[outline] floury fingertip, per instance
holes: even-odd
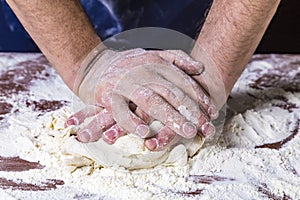
[[[208,109],[208,114],[210,115],[211,119],[217,119],[219,114],[219,113],[215,105],[210,105],[210,107]]]
[[[185,134],[185,138],[191,138],[195,137],[195,136],[197,133],[197,129],[195,125],[190,122],[185,122],[182,127],[183,133]]]
[[[109,144],[113,144],[119,136],[118,132],[116,130],[112,129],[110,130],[108,130],[103,133],[102,138],[105,142]]]
[[[91,141],[91,134],[89,130],[83,130],[82,132],[78,133],[77,138],[77,140],[81,142],[86,143]]]
[[[77,118],[73,117],[72,117],[68,119],[67,120],[65,123],[65,128],[72,125],[78,125],[79,124],[79,120]]]
[[[136,130],[136,134],[142,138],[144,138],[148,136],[150,132],[150,130],[148,126],[143,124],[139,124],[141,125],[137,126]]]
[[[215,129],[214,125],[210,122],[207,122],[201,126],[201,131],[204,137],[210,138],[211,137],[215,134]]]
[[[152,151],[156,150],[159,145],[158,144],[158,140],[155,138],[150,138],[152,139],[145,140],[144,145],[151,151]]]

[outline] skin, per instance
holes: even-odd
[[[104,100],[102,98],[110,95],[109,78],[106,80],[99,76],[99,87],[93,82],[88,89],[96,86],[97,95],[84,93],[78,95],[82,98],[96,96],[96,101],[87,103],[100,105],[104,110],[97,112],[92,111],[88,108],[76,113],[67,121],[66,126],[70,125],[81,124],[87,117],[94,117],[94,120],[80,131],[77,136],[77,139],[82,142],[90,142],[98,140],[101,136],[106,137],[113,142],[125,132],[122,128],[131,133],[135,133],[144,138],[149,136],[149,128],[144,118],[152,117],[165,123],[169,127],[165,127],[158,133],[166,135],[164,132],[172,133],[174,135],[178,134],[186,138],[194,137],[197,133],[206,135],[214,129],[197,129],[197,125],[202,126],[213,127],[208,121],[210,118],[209,113],[214,114],[217,109],[209,109],[212,107],[210,101],[202,102],[197,100],[203,95],[203,91],[198,90],[199,97],[189,102],[184,98],[177,102],[171,102],[168,98],[166,103],[162,98],[156,100],[161,94],[165,94],[165,90],[174,92],[173,88],[178,87],[191,78],[186,75],[182,80],[178,75],[170,73],[163,75],[173,78],[173,83],[176,76],[181,82],[175,80],[176,84],[165,85],[165,88],[154,85],[144,89],[147,90],[151,89],[156,92],[149,96],[138,95],[138,93],[132,93],[136,96],[128,96],[128,94],[121,94],[126,98],[135,101],[140,107],[144,108],[143,115],[139,115],[138,112],[112,119],[111,107],[110,103],[111,97]],[[92,29],[88,20],[77,1],[51,1],[44,0],[40,1],[7,1],[20,19],[26,29],[39,46],[43,52],[68,86],[75,92],[78,88],[72,87],[81,64],[84,59],[91,50],[101,42],[101,41]],[[118,69],[130,69],[131,67],[147,63],[155,63],[163,61],[165,65],[173,64],[184,71],[190,74],[198,74],[203,70],[199,68],[198,62],[193,61],[188,55],[183,55],[179,52],[159,51],[152,51],[139,56],[133,56],[129,59],[125,56],[119,56],[118,64],[109,72],[109,76],[114,77],[114,82],[118,82],[122,75]],[[184,116],[174,109],[169,109],[183,104],[186,108],[193,107],[199,103],[202,108],[203,114],[199,110],[195,113],[199,119],[199,123],[194,123],[186,121]],[[156,68],[151,75],[155,80],[155,74],[160,69]],[[147,77],[142,72],[135,77]],[[127,84],[127,88],[133,89],[131,86],[138,83]],[[190,93],[186,87],[182,93]],[[116,126],[114,119],[119,123]],[[208,109],[215,110],[210,113]],[[50,17],[48,13],[52,13]]]
[[[214,2],[207,17],[203,27],[197,40],[197,44],[190,55],[197,60],[206,60],[202,58],[204,51],[212,61],[222,77],[226,91],[226,96],[228,96],[233,86],[242,73],[258,45],[261,39],[276,11],[281,0],[245,0],[241,1],[237,0],[214,0]],[[204,63],[205,66],[210,65]]]
[[[213,4],[193,50],[191,55],[194,59],[202,62],[205,66],[205,76],[192,76],[204,89],[210,92],[210,97],[215,103],[218,109],[224,104],[234,84],[244,69],[247,63],[251,57],[276,11],[280,0],[246,0],[242,1],[238,0],[214,0]],[[82,9],[77,1],[73,0],[57,1],[59,0],[6,0],[11,7],[26,29],[56,70],[61,76],[67,85],[72,89],[76,75],[81,63],[86,56],[101,40],[96,34]],[[175,137],[174,132],[164,131],[157,133],[153,138],[145,140],[145,145],[151,150],[158,150],[163,148],[170,143]],[[150,117],[144,113],[138,109],[134,112],[139,116],[144,115],[146,119]],[[76,124],[74,120],[67,122],[67,125]]]
[[[102,41],[97,35],[78,1],[74,0],[24,0],[7,0],[7,2],[18,18],[26,30],[30,35],[55,69],[60,75],[69,88],[73,91],[74,82],[81,63],[90,51]]]
[[[210,120],[206,117],[211,109],[210,102],[204,99],[209,99],[194,80],[178,68],[184,68],[187,73],[199,74],[203,70],[202,66],[198,62],[194,61],[184,52],[172,50],[164,51],[146,51],[143,49],[132,49],[126,51],[118,52],[111,50],[106,50],[101,52],[101,56],[92,66],[80,85],[78,94],[86,104],[97,105],[104,108],[110,115],[117,123],[114,129],[110,128],[109,131],[115,134],[108,134],[114,138],[118,138],[122,126],[127,132],[135,134],[142,138],[146,138],[153,134],[145,121],[148,117],[134,113],[128,106],[128,100],[133,102],[147,114],[164,123],[167,127],[162,130],[165,132],[173,132],[185,138],[193,138],[197,134],[207,135],[207,129],[198,130],[196,125],[200,127],[210,125],[206,123]],[[95,141],[108,135],[103,131],[109,128],[111,124],[104,124],[107,120],[103,113],[95,113],[95,119],[88,125],[83,128],[77,135],[79,140],[83,142],[88,142]],[[182,116],[178,110],[179,106],[184,106],[190,113],[189,120]],[[88,109],[84,109],[70,118],[73,119],[83,119],[77,122],[80,123],[85,120],[80,113],[85,113]],[[72,120],[67,122],[68,125],[73,124]],[[174,66],[172,63],[181,63]]]
[[[278,7],[280,0],[246,0],[242,1],[236,0],[214,0],[213,4],[207,17],[203,27],[197,39],[196,44],[191,53],[191,57],[202,62],[205,66],[206,76],[193,76],[193,78],[199,82],[210,94],[218,109],[225,103],[227,98],[235,83],[240,76],[249,60],[253,54]],[[153,138],[145,141],[145,145],[150,149],[154,150],[161,149],[164,143],[159,141],[165,140],[164,133],[157,135]]]

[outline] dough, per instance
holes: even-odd
[[[139,138],[135,135],[129,134],[118,139],[115,144],[111,145],[107,144],[102,140],[93,143],[83,144],[84,147],[89,154],[89,156],[98,163],[106,167],[111,167],[115,166],[120,167],[124,167],[128,169],[133,169],[148,168],[156,166],[160,164],[179,164],[183,165],[187,163],[188,156],[191,156],[199,150],[203,142],[202,138],[198,137],[195,139],[182,141],[182,143],[162,151],[153,152],[144,147],[143,143],[143,139]],[[176,153],[172,152],[175,151]],[[180,155],[181,157],[177,156]]]
[[[87,157],[93,160],[97,163],[105,167],[110,167],[132,169],[136,169],[149,168],[154,167],[158,165],[184,165],[187,163],[188,157],[193,156],[201,147],[204,141],[203,137],[197,136],[192,139],[182,139],[179,143],[168,148],[162,151],[156,151],[158,152],[150,151],[144,147],[143,142],[144,140],[132,134],[129,134],[120,138],[112,145],[108,144],[101,139],[96,142],[88,143],[80,143],[73,137],[68,137],[65,142],[63,146],[64,151],[75,155],[79,155]],[[149,127],[153,130],[158,129],[157,124]],[[66,130],[68,132],[77,131],[71,128]]]

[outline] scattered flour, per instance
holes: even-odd
[[[18,113],[7,116],[4,122],[0,122],[0,156],[6,157],[17,156],[28,161],[39,162],[45,168],[19,172],[0,171],[0,178],[32,184],[41,185],[51,179],[64,180],[64,185],[58,185],[56,189],[41,191],[31,191],[3,189],[0,182],[0,199],[26,199],[30,200],[55,199],[186,199],[300,199],[300,134],[297,134],[278,149],[264,148],[263,144],[271,144],[289,137],[292,133],[299,131],[300,107],[300,93],[274,88],[261,92],[248,86],[249,82],[257,78],[257,74],[251,69],[267,70],[263,66],[273,66],[265,61],[256,61],[251,64],[234,89],[228,102],[228,113],[225,127],[217,143],[213,145],[205,145],[198,154],[188,160],[188,164],[184,166],[159,166],[151,169],[137,170],[130,171],[125,169],[102,168],[87,157],[82,157],[75,146],[70,149],[65,149],[66,145],[72,138],[65,140],[72,129],[66,130],[63,127],[64,120],[73,112],[73,106],[69,104],[55,111],[42,114],[35,112],[29,107],[20,107]],[[71,92],[65,87],[60,79],[56,75],[52,80],[43,80],[31,88],[31,96],[25,98],[70,100]],[[290,110],[283,109],[285,101],[279,100],[277,96],[284,97],[297,106]]]

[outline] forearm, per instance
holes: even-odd
[[[100,43],[100,39],[95,32],[86,15],[77,0],[7,0],[7,2],[10,6],[27,31],[56,70],[61,76],[68,86],[72,89],[75,77],[80,64],[84,58],[96,45]]]
[[[234,84],[238,79],[255,50],[274,14],[280,1],[281,0],[215,0],[213,4],[198,39],[196,43],[210,58],[217,67],[221,74],[225,85],[226,95],[228,95]],[[194,48],[192,54],[193,57],[197,59],[201,59],[201,53],[199,48]]]

